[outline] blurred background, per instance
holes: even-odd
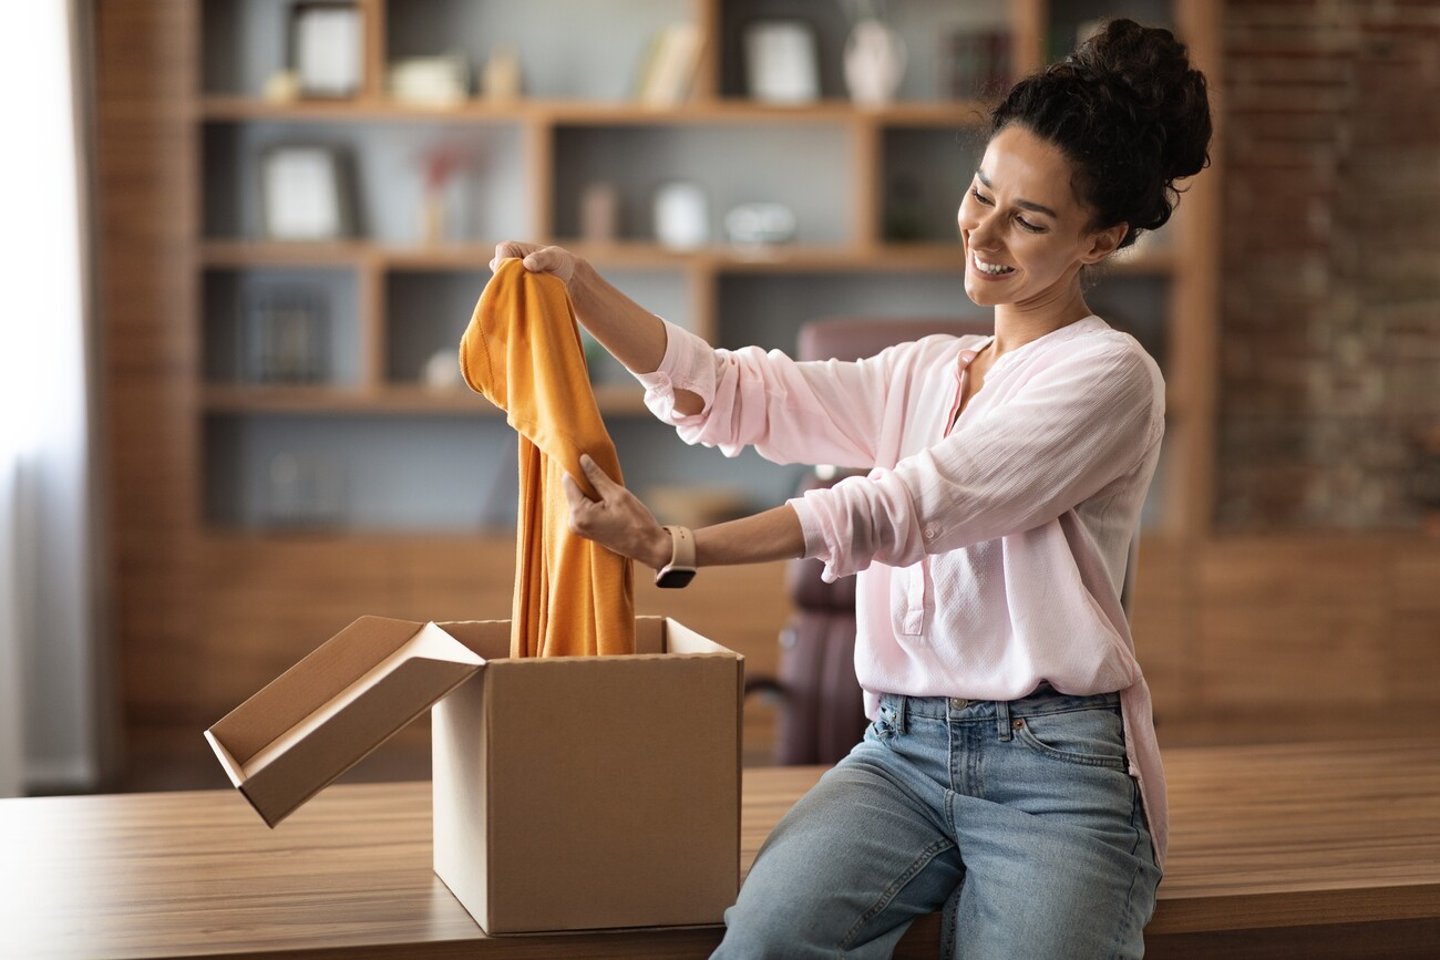
[[[59,0],[0,13],[11,48],[0,89],[15,135],[3,152],[7,309],[0,345],[0,795],[227,786],[201,732],[360,614],[427,620],[508,618],[514,571],[515,437],[499,412],[461,386],[454,354],[499,239],[565,243],[645,306],[720,345],[796,349],[804,331],[837,319],[872,326],[988,320],[964,295],[954,212],[984,147],[986,106],[1017,77],[1063,56],[1110,15],[1173,29],[1209,78],[1216,131],[1210,167],[1188,184],[1172,222],[1092,278],[1089,305],[1153,353],[1168,381],[1166,450],[1146,511],[1131,618],[1163,745],[1369,737],[1434,730],[1440,697],[1440,2],[761,0]],[[705,571],[682,593],[637,587],[639,611],[671,616],[747,656],[746,763],[834,759],[792,741],[851,735],[853,679],[807,654],[795,621],[808,601],[803,570],[780,564]],[[630,484],[667,521],[698,524],[777,504],[813,478],[808,470],[686,446],[645,412],[635,381],[590,345],[592,381]],[[427,777],[429,728],[423,717],[348,774],[353,780]]]

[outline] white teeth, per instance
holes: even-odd
[[[989,275],[1000,275],[1013,272],[1014,268],[997,264],[989,264],[972,255],[972,261],[978,270]]]

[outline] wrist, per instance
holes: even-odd
[[[588,261],[579,255],[571,254],[573,263],[571,276],[568,282],[569,291],[572,301],[578,304],[582,299],[587,299],[594,287],[595,282],[599,275]]]
[[[664,527],[657,524],[653,528],[649,536],[648,551],[645,555],[645,561],[648,566],[657,571],[671,562],[674,549],[673,540],[670,534]]]

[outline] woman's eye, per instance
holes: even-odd
[[[1043,228],[1027,221],[1022,217],[1017,217],[1016,220],[1025,229],[1033,233],[1038,233],[1043,232]]]
[[[991,201],[987,198],[981,195],[978,190],[972,187],[971,194],[977,201],[983,204],[990,205]]]

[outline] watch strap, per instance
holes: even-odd
[[[663,528],[670,534],[672,542],[672,556],[668,566],[695,569],[696,550],[693,532],[687,527],[675,525],[668,525]]]

